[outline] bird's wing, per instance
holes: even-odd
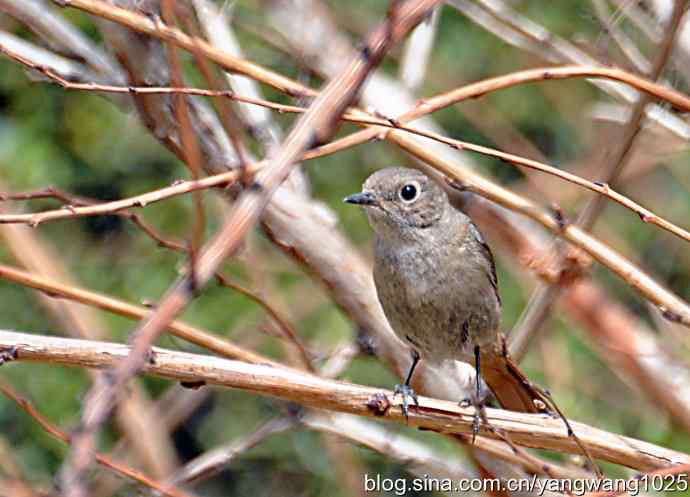
[[[470,222],[469,226],[469,230],[471,234],[479,244],[480,247],[485,258],[489,264],[488,277],[494,290],[497,300],[500,306],[501,301],[498,289],[498,285],[497,276],[494,258],[490,248],[477,228],[474,223]]]

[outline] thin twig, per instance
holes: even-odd
[[[496,158],[505,163],[529,168],[550,174],[600,194],[636,213],[643,222],[654,224],[690,242],[690,232],[661,217],[611,188],[607,182],[591,181],[538,161],[503,152],[483,146],[445,137],[437,133],[408,126],[402,124],[469,98],[476,98],[489,92],[532,81],[589,76],[600,74],[614,79],[636,81],[637,77],[616,69],[570,67],[529,70],[483,81],[424,100],[414,109],[395,119],[391,119],[363,116],[359,114],[345,113],[341,118],[347,121],[369,126],[379,126],[401,130],[440,142],[458,150],[466,150]],[[239,96],[232,91],[209,90],[179,87],[147,87],[102,85],[95,83],[72,83],[48,68],[38,66],[1,46],[0,51],[21,63],[44,74],[65,88],[81,90],[140,95],[151,94],[182,94],[224,97],[277,110],[281,112],[303,113],[307,110],[302,107],[279,104],[259,99]],[[673,98],[678,102],[683,102],[690,111],[690,99],[664,87],[652,88],[647,85],[648,90],[653,89],[666,98]],[[60,218],[59,213],[31,218],[24,217],[29,224],[36,225],[46,219]],[[361,132],[359,136],[354,135],[355,140],[362,142],[373,138],[377,133],[375,128]],[[249,176],[253,168],[242,167],[243,176]],[[0,223],[19,218],[0,218]],[[347,146],[354,146],[350,140]]]
[[[35,227],[46,221],[76,217],[103,215],[114,215],[120,211],[133,208],[142,208],[150,204],[182,194],[214,187],[221,187],[236,182],[240,175],[237,171],[230,171],[198,180],[176,181],[170,186],[132,197],[114,201],[91,204],[66,205],[61,208],[33,214],[8,214],[0,217],[4,223],[24,223]],[[260,162],[254,166],[263,166],[265,162]],[[10,198],[11,194],[5,194],[5,198]]]
[[[186,97],[181,94],[173,94],[173,105],[184,162],[190,171],[193,180],[199,180],[203,174],[201,163],[202,158],[199,144],[196,136],[192,128],[190,113]],[[200,191],[192,192],[194,219],[191,230],[188,255],[190,271],[195,272],[197,254],[203,244],[206,224],[206,218],[202,193]],[[172,86],[184,86],[181,65],[177,46],[169,43],[166,48]],[[161,4],[162,17],[168,25],[176,25],[175,0],[163,0]]]
[[[171,497],[193,497],[188,493],[183,491],[173,485],[165,484],[155,481],[142,473],[123,464],[115,461],[104,455],[96,453],[95,458],[98,463],[107,468],[128,479]],[[4,380],[0,379],[0,392],[6,397],[14,402],[40,425],[43,430],[56,439],[68,445],[72,444],[72,437],[61,430],[49,421],[24,397],[19,394]]]
[[[278,325],[285,339],[294,345],[300,356],[300,360],[302,367],[311,372],[315,371],[312,364],[311,354],[307,350],[306,346],[299,335],[294,329],[287,319],[277,309],[258,293],[253,291],[234,282],[226,276],[219,272],[216,272],[216,278],[221,286],[235,290],[252,300],[264,308]]]
[[[638,215],[643,222],[654,224],[689,242],[690,232],[667,220],[611,188],[607,182],[590,181],[563,170],[538,161],[522,157],[483,146],[445,137],[437,133],[404,125],[402,122],[413,120],[420,114],[411,111],[396,119],[370,118],[346,113],[342,116],[343,120],[369,126],[379,126],[401,130],[440,142],[458,150],[465,150],[496,158],[503,163],[525,167],[547,173],[595,192],[625,207]],[[33,66],[34,69],[40,70],[66,88],[117,93],[140,94],[183,94],[213,96],[223,96],[240,101],[263,106],[283,112],[303,113],[307,110],[301,107],[279,104],[258,99],[242,97],[231,91],[219,91],[177,87],[145,87],[101,85],[94,83],[71,83],[49,69]],[[97,214],[103,211],[69,209],[69,213],[61,210],[34,214],[0,216],[0,223],[24,222],[35,226],[46,220]],[[468,98],[466,94],[451,92],[422,102],[418,108],[430,112],[448,105],[456,101]],[[491,90],[474,88],[469,90],[469,94],[490,91],[501,88],[500,84]],[[244,176],[250,177],[252,172],[256,170],[256,165],[242,169]],[[507,84],[521,84],[525,80],[509,81],[509,75],[500,83]],[[542,79],[550,79],[550,70],[543,70],[539,73]],[[23,63],[31,67],[30,62],[16,58]],[[317,153],[301,159],[316,158]],[[332,153],[332,150],[323,149],[322,152]],[[346,146],[354,146],[351,140]],[[361,141],[363,135],[355,138]],[[0,46],[0,50],[9,53]],[[193,191],[196,199],[196,188]]]
[[[203,52],[205,56],[228,71],[245,75],[269,85],[286,94],[297,97],[311,97],[316,95],[315,91],[299,83],[253,63],[230,55],[201,40],[195,40],[176,29],[161,23],[159,19],[154,19],[132,11],[107,4],[99,0],[56,0],[61,4],[79,9],[123,25],[157,38],[173,42],[190,51],[196,49]],[[557,79],[575,77],[603,77],[626,83],[641,91],[651,92],[658,98],[669,101],[676,107],[686,111],[690,110],[689,99],[678,92],[642,79],[637,76],[618,69],[584,66],[584,73],[577,75],[565,75],[560,67],[547,72],[550,78]],[[564,70],[577,68],[582,72],[583,66],[572,66]]]

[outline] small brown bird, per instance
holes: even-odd
[[[396,386],[396,393],[403,394],[403,411],[407,413],[407,396],[416,401],[416,393],[409,387],[415,368],[420,359],[437,365],[448,360],[460,360],[476,367],[476,398],[480,399],[480,374],[503,408],[526,412],[543,412],[545,405],[542,395],[534,389],[507,354],[500,328],[500,300],[493,256],[479,231],[470,218],[450,204],[446,192],[426,175],[414,169],[400,168],[385,168],[371,175],[364,184],[362,192],[346,197],[345,202],[363,206],[375,234],[374,257],[374,279],[379,299],[390,325],[400,338],[411,345],[413,362],[404,383]]]

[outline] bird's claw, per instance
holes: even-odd
[[[481,411],[484,407],[481,400],[479,400],[476,396],[472,395],[463,399],[459,402],[459,406],[463,408],[467,408],[471,405],[474,406],[474,412],[472,426],[472,444],[474,445],[476,438],[480,431],[481,417],[480,415]]]
[[[408,418],[409,398],[412,398],[413,402],[417,408],[419,404],[416,392],[410,387],[404,384],[402,385],[399,384],[395,386],[394,393],[396,395],[402,395],[402,411],[406,419]]]

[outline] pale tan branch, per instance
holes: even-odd
[[[283,92],[296,97],[314,96],[316,92],[312,90],[305,93],[301,84],[261,66],[233,56],[215,47],[204,40],[187,35],[180,30],[166,24],[157,16],[148,16],[98,0],[57,0],[58,5],[77,8],[98,17],[117,23],[167,42],[173,43],[192,53],[197,52],[230,72],[242,74],[258,81],[271,81],[271,85]]]
[[[197,382],[243,390],[299,403],[309,407],[384,419],[439,432],[454,434],[468,434],[472,431],[474,408],[460,408],[456,403],[419,396],[419,407],[410,409],[408,421],[401,412],[401,399],[389,391],[325,379],[307,373],[261,364],[253,364],[159,348],[154,348],[142,372],[178,381]],[[118,344],[61,338],[4,331],[0,331],[0,347],[5,361],[29,361],[92,368],[108,368],[118,363],[130,353],[131,348]],[[572,427],[596,458],[645,471],[660,469],[690,463],[690,456],[634,439],[614,434],[579,423],[572,422]],[[527,414],[495,409],[486,409],[488,422],[506,434],[517,444],[527,447],[579,453],[579,449],[566,432],[561,420],[547,415]],[[496,437],[482,425],[481,436]]]
[[[150,309],[125,302],[112,297],[76,287],[60,283],[5,265],[0,265],[0,278],[40,291],[51,297],[63,298],[101,309],[132,319],[142,319],[150,313]],[[268,363],[279,366],[279,364],[266,357],[238,346],[211,333],[179,321],[173,321],[169,326],[168,330],[172,335],[209,350],[219,355],[252,363]]]
[[[245,452],[273,435],[282,433],[296,426],[296,419],[285,417],[278,417],[264,423],[255,430],[229,443],[214,448],[205,452],[189,461],[173,475],[169,479],[168,483],[175,485],[194,483],[210,478],[229,466],[235,460]]]

